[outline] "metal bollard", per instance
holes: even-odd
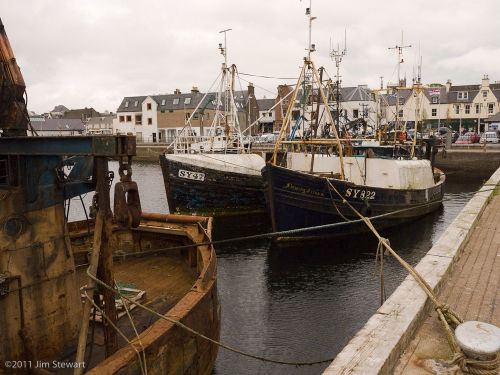
[[[476,321],[468,321],[458,326],[455,331],[455,337],[458,345],[466,356],[470,358],[482,361],[493,360],[500,351],[500,328],[487,323]]]

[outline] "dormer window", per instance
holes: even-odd
[[[459,100],[464,99],[468,99],[468,92],[458,92],[458,97],[457,97]]]
[[[164,106],[166,101],[167,100],[163,99],[161,105]]]
[[[173,105],[178,105],[179,103],[179,99],[177,98],[173,100]]]
[[[128,107],[129,106],[129,102],[128,101],[125,103],[125,107]]]
[[[399,98],[399,105],[403,105],[404,103],[404,98]]]
[[[438,102],[438,97],[432,97],[432,102],[433,104],[437,104]]]
[[[191,102],[191,98],[189,97],[187,98],[185,98],[184,103],[185,104],[190,104]]]
[[[135,102],[134,106],[137,107],[138,105],[138,101],[135,101]]]

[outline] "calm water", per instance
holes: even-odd
[[[246,352],[284,361],[312,361],[335,357],[380,306],[380,279],[374,279],[374,261],[377,242],[374,236],[367,234],[356,240],[341,240],[309,244],[298,247],[273,247],[269,240],[257,240],[216,246],[218,261],[218,284],[222,305],[222,319],[221,342]],[[415,265],[445,230],[469,200],[470,196],[445,202],[443,208],[399,230],[397,235],[389,237],[392,247],[410,264]],[[214,375],[248,374],[320,374],[329,364],[325,364],[298,368],[261,362],[221,349],[218,355]],[[132,179],[138,183],[143,211],[167,213],[168,209],[159,165],[152,163],[134,163]],[[214,239],[244,236],[269,231],[269,224],[264,220],[242,219],[228,223],[214,221]],[[408,273],[391,257],[386,257],[384,264],[387,295],[391,294]],[[461,193],[477,190],[484,180],[459,179],[451,174],[447,180],[445,198],[456,197]],[[70,218],[74,220],[84,218],[79,200],[73,200]],[[117,163],[111,161],[110,167],[118,180]],[[84,200],[88,206],[92,200],[89,193]]]

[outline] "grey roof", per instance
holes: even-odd
[[[399,92],[399,96],[400,100],[402,97],[403,101],[403,104],[405,104],[411,96],[414,90],[410,89],[400,89]],[[392,97],[390,96],[394,94],[388,95],[390,94],[384,94],[386,95],[382,95],[387,99],[382,103],[385,105],[394,106],[396,105],[397,95],[396,97]]]
[[[194,110],[202,100],[205,94],[197,92],[189,92],[191,93],[179,94],[151,95],[153,99],[158,105],[157,110],[161,111],[168,110]],[[138,112],[142,111],[141,103],[149,96],[139,96],[135,97],[125,97],[116,112]],[[201,109],[206,105],[206,109],[215,109],[217,104],[215,98],[217,97],[217,93],[209,93],[198,108]],[[235,96],[235,103],[239,112],[245,112],[245,105],[246,101],[244,99],[240,99]],[[189,103],[185,103],[187,98],[191,99]],[[178,103],[174,104],[174,99],[178,99]],[[125,107],[126,102],[129,102],[128,107]],[[135,104],[136,100],[138,103],[136,107]],[[225,104],[222,103],[222,109]]]
[[[495,96],[498,102],[499,100],[500,102],[500,90],[495,90],[497,89],[493,90],[492,91],[492,92]]]
[[[56,106],[55,106],[53,110],[50,112],[65,112],[70,110],[63,105],[58,105]]]
[[[142,111],[141,103],[148,97],[146,96],[136,96],[134,97],[125,97],[119,107],[117,111],[118,112],[137,112]],[[136,100],[138,103],[137,108],[135,105]],[[125,106],[128,101],[128,105],[127,107]]]
[[[98,117],[93,117],[89,118],[87,123],[88,125],[107,124],[112,124],[113,122],[113,117],[109,116],[102,116]]]
[[[45,119],[45,121],[40,121],[32,122],[34,129],[38,131],[42,130],[45,131],[72,131],[70,130],[79,131],[84,131],[85,129],[84,123],[79,119]]]
[[[258,106],[260,111],[267,111],[272,108],[275,104],[275,99],[259,99],[257,100]]]
[[[483,121],[488,122],[500,122],[500,112],[491,117]]]
[[[356,87],[341,87],[340,92],[344,101],[371,101],[371,89],[366,86],[358,86]]]

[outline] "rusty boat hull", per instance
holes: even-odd
[[[348,205],[344,204],[344,200],[364,216],[370,217],[388,214],[395,211],[402,211],[372,221],[376,229],[393,228],[423,216],[439,208],[443,197],[445,177],[442,171],[435,185],[427,189],[397,189],[374,187],[358,185],[348,181],[296,171],[273,165],[267,164],[262,173],[264,181],[265,201],[269,204],[273,231],[278,232],[335,224],[339,225],[311,230],[279,236],[277,240],[281,242],[340,236],[353,235],[369,231],[369,227],[363,222],[353,224],[348,222],[359,218]]]

